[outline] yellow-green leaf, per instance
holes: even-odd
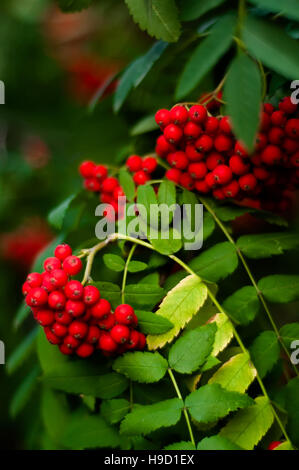
[[[241,353],[233,357],[218,369],[208,382],[211,383],[219,383],[223,387],[228,390],[233,391],[237,391],[241,393],[245,392],[256,376],[256,370],[250,360],[249,355],[245,353]]]

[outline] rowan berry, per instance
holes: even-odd
[[[111,310],[111,306],[109,302],[105,299],[102,299],[102,297],[98,302],[91,307],[91,315],[99,319],[103,317],[105,315],[109,314]]]
[[[55,314],[55,321],[64,325],[69,325],[72,321],[72,315],[66,311],[57,311]]]
[[[81,321],[75,320],[69,326],[69,334],[75,338],[78,339],[83,339],[86,335],[88,331],[88,327],[87,324]]]
[[[43,264],[45,271],[53,271],[57,269],[61,269],[61,262],[58,258],[54,257],[48,257],[50,258],[46,258]]]
[[[202,181],[195,181],[195,189],[199,192],[203,194],[207,194],[210,190],[210,186],[207,184],[205,180],[200,180]]]
[[[31,307],[38,307],[43,305],[47,303],[48,299],[48,295],[44,288],[39,287],[35,287],[37,288],[32,288],[25,298],[26,304]]]
[[[139,339],[138,348],[139,350],[143,350],[145,348],[146,344],[146,338],[144,334],[139,332]]]
[[[261,119],[260,130],[263,132],[267,131],[271,125],[271,118],[269,114],[263,111],[261,114]]]
[[[187,155],[188,160],[196,162],[201,160],[204,158],[204,154],[199,151],[193,144],[188,144],[185,149],[186,157]]]
[[[289,154],[296,152],[299,148],[299,142],[291,138],[287,137],[283,140],[282,145],[283,148],[287,153],[291,153]]]
[[[42,283],[43,278],[41,274],[36,272],[32,272],[34,273],[30,273],[27,277],[26,282],[29,284],[30,288],[40,287]]]
[[[61,344],[60,346],[59,344],[59,349],[62,354],[67,355],[72,355],[74,351],[66,346],[65,344]]]
[[[198,138],[202,133],[202,128],[197,124],[191,121],[189,121],[184,127],[184,136],[189,140],[193,140]]]
[[[226,196],[222,189],[220,188],[218,188],[213,190],[213,197],[218,200],[223,200],[227,197]]]
[[[58,337],[64,337],[67,335],[68,331],[68,327],[62,324],[57,322],[55,322],[51,327],[52,332]]]
[[[206,153],[210,151],[211,150],[213,146],[213,142],[212,138],[208,135],[207,134],[203,134],[195,143],[195,146],[198,151]]]
[[[238,195],[240,188],[238,183],[235,179],[228,184],[221,188],[226,197],[230,198],[234,198]]]
[[[115,314],[115,318],[118,323],[125,325],[131,325],[133,321],[134,309],[128,304],[122,304],[118,306],[117,306],[114,313]]]
[[[84,314],[85,310],[85,305],[82,301],[78,300],[67,300],[65,307],[66,312],[74,317],[78,317]]]
[[[72,255],[72,251],[71,247],[67,244],[59,244],[55,249],[54,253],[55,257],[59,259],[60,261],[64,261],[65,258]]]
[[[119,186],[119,181],[114,177],[108,177],[102,182],[102,186],[101,188],[103,192],[112,193],[113,193],[114,189]]]
[[[74,300],[79,300],[83,295],[83,286],[79,281],[75,280],[72,280],[68,282],[65,287],[65,294],[67,297],[68,298]]]
[[[219,130],[225,134],[231,135],[232,129],[229,117],[227,116],[225,116],[221,118],[219,124]]]
[[[159,136],[156,142],[156,146],[155,150],[158,155],[162,157],[164,157],[167,153],[176,151],[175,150],[175,146],[171,144],[165,139],[164,135],[160,135],[162,136]]]
[[[219,121],[216,117],[210,116],[209,116],[205,122],[204,127],[205,127],[205,131],[209,134],[214,134],[218,131],[219,125]]]
[[[268,145],[263,151],[261,155],[261,158],[262,162],[268,165],[274,165],[278,163],[281,159],[281,157],[282,157],[280,148],[277,146],[272,145]]]
[[[291,156],[290,161],[291,165],[294,167],[298,168],[299,166],[299,151],[296,152],[296,153]]]
[[[257,137],[256,138],[255,150],[259,152],[263,150],[267,144],[268,140],[266,135],[263,133],[258,133]]]
[[[174,124],[168,124],[164,130],[164,136],[167,141],[172,144],[178,143],[181,139],[183,135],[183,132],[181,128]]]
[[[64,345],[70,349],[75,349],[80,345],[80,341],[70,334],[66,336],[63,341]]]
[[[226,165],[218,165],[213,171],[213,176],[216,183],[223,185],[227,184],[232,178],[232,171],[230,167]]]
[[[170,111],[170,118],[173,123],[177,125],[183,125],[188,119],[188,113],[187,109],[183,106],[177,105],[178,106],[174,106]]]
[[[289,96],[285,96],[278,105],[280,110],[287,114],[291,114],[295,113],[297,109],[297,105],[292,103],[291,99]]]
[[[65,295],[60,291],[54,291],[50,293],[48,297],[48,303],[51,308],[55,310],[61,310],[64,308],[66,301]]]
[[[54,313],[50,310],[48,309],[44,309],[46,310],[39,310],[36,315],[36,319],[38,323],[44,327],[52,325],[55,319],[54,317]]]
[[[170,168],[172,169],[167,170],[165,174],[165,176],[168,180],[172,181],[177,184],[178,184],[180,179],[181,173],[181,171],[175,168]]]
[[[72,255],[67,257],[66,257],[63,262],[63,268],[66,273],[71,276],[77,275],[81,270],[82,268],[82,263],[81,259],[76,256]]]
[[[96,178],[101,181],[107,178],[108,171],[106,166],[99,164],[95,166],[93,176]]]
[[[237,141],[235,144],[234,149],[234,153],[244,158],[248,156],[248,153],[246,149],[242,143],[243,142]]]
[[[130,330],[127,326],[119,324],[114,326],[113,326],[111,330],[110,329],[110,334],[112,338],[116,343],[121,344],[125,343],[129,340],[130,334]]]
[[[229,165],[233,173],[237,175],[242,175],[248,173],[249,169],[250,169],[250,165],[245,163],[243,158],[242,158],[238,155],[234,155],[230,158],[229,163]]]
[[[115,325],[116,321],[115,315],[113,313],[109,313],[101,318],[97,321],[97,325],[102,329],[107,330],[109,330]]]
[[[138,347],[139,343],[139,332],[135,330],[131,330],[129,339],[127,345],[126,344],[126,349],[130,350],[131,349],[135,349]]]
[[[118,343],[115,342],[112,338],[110,334],[105,332],[100,337],[98,343],[98,348],[104,351],[108,352],[112,352],[116,351],[118,347]]]
[[[282,128],[278,127],[272,127],[269,132],[268,135],[268,139],[270,143],[276,145],[280,145],[282,142],[285,135],[285,134]]]
[[[90,344],[86,343],[82,343],[76,350],[76,354],[80,357],[82,358],[86,358],[92,355],[94,351],[94,347]]]
[[[249,173],[240,177],[239,181],[239,185],[242,190],[245,191],[250,191],[254,190],[257,184],[257,180],[255,176],[254,175]]]
[[[232,147],[233,143],[232,138],[224,134],[221,134],[217,135],[214,141],[214,145],[215,149],[219,152],[225,152],[229,151]]]
[[[100,293],[99,289],[95,286],[91,285],[88,285],[84,287],[83,292],[83,300],[86,305],[92,305],[96,303],[100,298]]]
[[[205,177],[205,182],[208,186],[211,189],[215,189],[217,187],[217,183],[214,178],[214,176],[212,172],[209,172]]]
[[[182,173],[179,181],[180,185],[189,190],[192,190],[194,187],[194,181],[192,177],[187,173]]]
[[[299,140],[299,119],[296,119],[295,118],[288,120],[288,121],[285,127],[285,130],[288,136],[297,140],[298,138]]]
[[[263,107],[265,112],[266,112],[266,113],[271,115],[275,109],[273,105],[269,103],[264,103]]]
[[[212,152],[207,156],[206,163],[208,170],[212,171],[213,170],[220,164],[221,164],[225,162],[225,158],[220,153],[216,152]]]
[[[147,173],[142,170],[141,170],[139,171],[138,171],[134,174],[133,179],[136,185],[144,185],[150,179]]]
[[[273,112],[270,118],[271,120],[272,125],[280,127],[285,125],[287,118],[284,112],[280,110]]]
[[[44,329],[46,337],[49,342],[54,345],[58,345],[62,343],[63,339],[57,336],[51,331],[51,327],[45,327]]]
[[[190,120],[196,123],[203,123],[207,118],[207,112],[206,108],[202,105],[194,105],[190,108],[189,113]]]
[[[193,179],[195,179],[200,180],[204,178],[207,172],[207,167],[205,163],[204,162],[201,162],[197,163],[191,163],[188,167],[188,172]]]
[[[132,155],[130,156],[129,156],[126,162],[126,165],[130,172],[134,172],[138,171],[142,169],[142,159],[140,156],[136,155]]]
[[[94,162],[90,161],[85,161],[81,163],[79,167],[79,171],[82,177],[85,178],[89,178],[93,176],[93,174],[95,167],[96,166]]]
[[[88,330],[87,337],[86,335],[85,341],[90,344],[94,344],[97,343],[100,337],[101,333],[100,329],[96,326],[95,325],[91,325]]]
[[[255,177],[259,180],[267,180],[269,178],[270,174],[265,168],[259,167],[254,167],[253,169],[253,173]]]
[[[160,126],[162,128],[166,127],[171,121],[170,112],[166,109],[161,109],[157,111],[155,115],[155,120],[159,127]]]
[[[26,283],[23,283],[22,290],[23,295],[26,296],[28,295],[31,290],[31,288],[28,282],[24,282]]]
[[[101,189],[101,184],[97,178],[93,177],[89,178],[84,180],[84,185],[85,189],[94,192],[99,192]]]
[[[167,162],[172,166],[180,170],[186,169],[189,163],[187,158],[185,152],[181,151],[179,151],[172,153],[168,154],[167,158]]]
[[[45,278],[43,282],[43,284],[46,282],[45,279],[48,280],[51,285],[56,288],[63,287],[65,286],[68,281],[68,277],[66,273],[63,269],[56,269],[52,271]]]
[[[142,168],[145,172],[149,173],[153,173],[156,170],[157,166],[157,162],[156,158],[152,157],[147,157],[143,159],[142,164]]]

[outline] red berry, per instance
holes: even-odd
[[[65,287],[65,295],[70,299],[75,300],[79,300],[83,295],[83,286],[80,281],[74,280],[72,280],[68,282]]]
[[[51,327],[52,332],[57,336],[60,337],[64,337],[67,335],[68,331],[68,327],[60,323],[56,322]]]
[[[66,311],[59,311],[55,313],[55,321],[64,325],[69,325],[72,321],[72,315]]]
[[[164,130],[164,136],[167,141],[172,144],[178,143],[181,139],[183,135],[183,132],[181,128],[174,124],[168,124]]]
[[[202,181],[195,181],[195,189],[199,192],[203,194],[207,194],[210,190],[210,186],[207,184],[205,180],[200,180]]]
[[[281,159],[281,151],[279,147],[272,145],[268,145],[264,150],[261,155],[261,158],[262,162],[268,165],[274,165],[280,161]]]
[[[32,272],[34,273],[30,273],[27,277],[26,282],[29,284],[30,288],[40,287],[42,283],[43,278],[41,274],[36,272]]]
[[[57,336],[52,332],[50,327],[45,327],[44,329],[46,336],[47,339],[51,344],[56,345],[61,344],[62,340],[63,339]]]
[[[87,337],[86,335],[85,341],[90,344],[94,344],[98,342],[99,339],[101,334],[100,330],[97,326],[93,325],[91,325],[88,330]]]
[[[44,310],[40,310],[37,312],[36,319],[39,324],[45,327],[48,326],[52,325],[55,319],[54,317],[54,313],[50,310],[46,310],[46,309]]]
[[[114,326],[116,322],[115,315],[111,313],[110,313],[99,319],[98,323],[97,323],[100,328],[105,330],[109,330]]]
[[[270,174],[267,170],[261,167],[256,167],[253,169],[253,173],[255,177],[259,180],[265,180],[269,178]]]
[[[93,177],[84,180],[84,185],[85,189],[94,192],[99,192],[101,189],[101,184],[97,178]]]
[[[214,178],[214,176],[212,172],[209,172],[205,177],[205,182],[211,190],[217,187],[217,183]]]
[[[31,289],[29,293],[27,295],[25,300],[27,305],[31,307],[38,307],[43,305],[47,303],[48,299],[48,295],[44,288],[38,287],[35,288]]]
[[[287,114],[291,114],[295,113],[297,109],[297,105],[292,103],[291,99],[289,96],[285,96],[279,104],[279,109],[285,113]]]
[[[118,344],[114,341],[109,333],[103,333],[100,337],[98,343],[98,348],[104,351],[109,352],[113,352],[117,350]]]
[[[206,120],[207,116],[207,111],[205,107],[201,105],[194,105],[190,108],[189,113],[190,120],[196,123],[202,123]]]
[[[118,323],[125,325],[131,325],[133,321],[134,315],[134,310],[130,305],[126,304],[122,304],[118,306],[117,306],[114,313],[115,314],[115,318]]]
[[[263,107],[265,112],[266,112],[266,113],[271,115],[274,111],[275,109],[273,105],[269,103],[264,103]]]
[[[75,349],[80,345],[80,341],[73,336],[69,335],[67,335],[64,339],[64,341],[63,342],[66,347],[70,349]]]
[[[79,171],[82,177],[84,178],[88,178],[93,176],[94,169],[96,165],[95,164],[94,162],[90,161],[85,161],[81,163],[79,167]]]
[[[200,180],[204,178],[207,172],[207,168],[205,163],[204,162],[201,162],[197,163],[191,163],[188,168],[188,172],[193,179],[195,179]]]
[[[268,450],[273,450],[281,444],[281,441],[274,441],[270,443],[268,447]]]
[[[294,167],[298,168],[299,166],[299,151],[298,151],[294,154],[293,154],[290,160],[291,165]]]
[[[262,112],[261,115],[261,121],[260,130],[263,132],[267,131],[271,125],[271,120],[270,115],[265,112]]]
[[[213,171],[213,176],[216,183],[223,185],[227,184],[232,178],[232,171],[230,167],[226,165],[218,165]]]
[[[66,244],[59,244],[55,249],[54,253],[55,257],[62,261],[69,256],[73,255],[72,254],[72,250],[70,246]]]
[[[74,317],[78,317],[82,315],[85,311],[85,305],[82,301],[78,300],[67,300],[65,307],[66,312]]]
[[[65,286],[68,280],[68,276],[67,275],[63,269],[57,269],[52,271],[51,271],[47,277],[51,285],[56,288],[63,287]]]
[[[131,330],[130,335],[126,349],[130,350],[131,349],[137,349],[137,348],[139,344],[139,332],[135,330]]]
[[[140,156],[136,155],[133,155],[129,156],[126,162],[126,165],[129,170],[129,171],[134,172],[138,171],[142,169],[142,159]]]
[[[184,127],[184,133],[185,137],[189,140],[196,139],[202,134],[202,128],[198,125],[191,121],[189,121]]]
[[[289,119],[285,127],[285,130],[288,136],[292,138],[297,139],[299,138],[299,119]]]
[[[59,345],[59,349],[62,354],[67,355],[71,355],[73,354],[73,350],[69,348],[64,344],[60,344],[62,345]]]
[[[123,190],[119,185],[118,187],[114,189],[113,194],[113,198],[116,200],[121,197],[125,197],[125,194]]]
[[[226,197],[231,198],[235,198],[238,194],[240,189],[239,185],[237,181],[234,180],[225,186],[221,188]]]
[[[274,111],[270,117],[272,125],[280,127],[284,125],[285,124],[287,119],[285,114],[283,111],[279,110],[280,111]]]
[[[50,272],[45,272],[43,275],[43,280],[42,285],[41,287],[47,291],[49,293],[57,289],[55,285],[55,281],[53,284],[53,280],[52,273]]]
[[[119,186],[119,181],[114,177],[108,177],[103,181],[102,186],[102,191],[104,192],[111,193],[113,192],[115,188]]]
[[[188,113],[187,109],[183,106],[177,105],[178,106],[174,106],[170,111],[170,117],[172,122],[177,125],[181,125],[185,123],[188,119]]]
[[[234,149],[234,153],[242,157],[247,157],[248,155],[248,153],[243,144],[239,141],[238,140],[235,144]]]
[[[141,171],[138,171],[134,174],[133,179],[136,185],[144,185],[150,179],[147,173],[146,174],[143,170],[139,170]]]
[[[172,166],[180,170],[186,169],[189,163],[187,158],[185,152],[181,151],[179,151],[172,153],[168,154],[167,158],[167,162]]]
[[[250,165],[245,163],[243,159],[238,155],[234,155],[230,158],[229,163],[229,165],[233,173],[237,175],[242,175],[247,174],[250,168]]]
[[[204,154],[199,151],[193,144],[188,144],[185,149],[186,157],[187,155],[188,160],[196,162],[201,160],[204,158]]]
[[[175,168],[173,168],[166,171],[165,176],[168,180],[172,181],[177,184],[178,184],[180,179],[181,173],[181,171]]]
[[[99,319],[103,317],[104,315],[108,315],[109,314],[111,310],[111,306],[109,302],[105,299],[100,299],[96,304],[91,307],[91,312],[92,316]]]
[[[171,121],[170,112],[166,109],[161,109],[157,111],[155,115],[155,120],[158,125],[162,128],[166,127]]]
[[[43,264],[45,271],[53,271],[57,269],[61,269],[61,263],[59,259],[55,257],[49,257],[48,259],[47,257]]]
[[[280,145],[282,142],[285,135],[283,129],[282,129],[279,127],[272,127],[269,132],[268,135],[268,139],[270,143],[276,145]]]
[[[75,338],[78,339],[83,339],[86,335],[88,331],[88,327],[86,323],[79,321],[76,320],[71,323],[69,327],[69,334]]]
[[[223,163],[225,162],[225,158],[219,153],[217,152],[211,152],[207,157],[206,162],[207,168],[211,171],[215,169],[218,165]]]
[[[214,146],[217,151],[222,152],[226,152],[232,148],[233,142],[231,138],[224,134],[220,134],[215,138],[214,142]]]
[[[219,124],[219,130],[225,134],[226,134],[230,135],[232,131],[232,126],[231,128],[230,120],[228,116],[224,116],[220,121]]]
[[[205,124],[205,131],[209,134],[215,134],[217,131],[219,127],[219,121],[216,117],[210,116],[209,116],[206,121]]]
[[[116,325],[111,329],[110,334],[112,338],[116,343],[121,344],[126,343],[129,339],[130,335],[130,331],[128,327],[124,325],[119,325]]]
[[[153,157],[146,157],[142,162],[142,168],[145,172],[149,173],[153,173],[156,170],[157,166],[157,160]]]
[[[100,292],[97,287],[96,287],[92,285],[87,285],[89,286],[85,286],[83,292],[83,300],[86,305],[92,305],[96,303],[100,298]]]
[[[299,144],[298,141],[295,140],[288,137],[286,138],[285,138],[282,144],[283,149],[288,153],[292,153],[296,152],[299,148]]]
[[[31,288],[29,284],[27,283],[29,282],[25,282],[22,287],[22,292],[24,296],[27,296],[31,290]]]
[[[218,200],[223,200],[227,197],[226,196],[222,189],[220,188],[218,188],[213,190],[213,197]]]
[[[64,308],[66,301],[65,295],[60,291],[54,291],[50,293],[48,299],[48,303],[51,308],[55,310],[61,310]]]
[[[162,135],[158,137],[156,144],[156,148],[155,150],[158,155],[162,157],[164,157],[167,153],[175,151],[175,147],[171,144],[165,139],[164,135]]]
[[[99,180],[100,181],[105,180],[103,179],[107,178],[108,171],[106,166],[99,164],[97,165],[96,165],[94,169],[93,176]]]
[[[205,152],[205,153],[209,152],[212,148],[213,146],[213,142],[212,138],[208,135],[207,134],[203,134],[196,142],[195,145],[196,149],[197,149],[201,152]]]
[[[192,190],[194,187],[194,181],[192,177],[187,173],[182,173],[180,177],[179,184],[185,188],[189,190]]]
[[[146,344],[146,338],[144,334],[139,332],[139,339],[138,348],[139,350],[143,350],[145,348]]]
[[[257,184],[257,182],[256,177],[252,174],[247,174],[245,175],[240,177],[239,181],[239,185],[242,190],[246,191],[250,191],[254,190]]]
[[[73,276],[78,274],[81,271],[82,267],[82,263],[81,259],[76,256],[72,255],[73,256],[68,256],[63,262],[63,268],[65,272],[69,275]]]
[[[256,141],[255,150],[259,152],[263,150],[266,146],[268,141],[266,135],[263,133],[258,133],[257,138],[256,136]]]
[[[87,343],[82,343],[76,350],[76,354],[80,357],[84,358],[88,357],[92,355],[94,351],[94,347],[91,345]]]

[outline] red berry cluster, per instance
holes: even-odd
[[[157,166],[157,161],[154,157],[148,156],[144,158],[137,155],[130,155],[126,162],[126,165],[129,171],[133,173],[133,179],[136,185],[137,186],[145,184],[146,182],[150,180],[150,175],[156,170]]]
[[[261,123],[253,155],[249,155],[242,143],[235,139],[228,116],[216,117],[211,115],[203,105],[194,105],[188,110],[185,106],[177,105],[170,110],[160,109],[156,114],[155,118],[163,133],[157,140],[156,147],[156,153],[161,157],[166,159],[171,168],[166,173],[166,177],[190,190],[195,190],[202,194],[211,194],[218,200],[233,198],[251,207],[283,212],[288,206],[290,193],[294,191],[299,182],[299,120],[297,112],[297,106],[292,103],[289,97],[285,97],[279,104],[278,110],[268,103],[264,104],[261,116]]]
[[[57,245],[53,256],[44,260],[44,273],[33,272],[28,275],[22,289],[27,304],[32,310],[35,319],[44,329],[47,338],[50,343],[57,345],[63,354],[70,355],[75,353],[80,357],[84,358],[93,354],[96,349],[101,350],[105,355],[120,354],[128,350],[137,349],[144,349],[146,340],[144,335],[136,330],[138,320],[132,307],[126,304],[120,305],[112,313],[110,304],[106,299],[102,298],[97,287],[92,285],[83,286],[81,282],[70,278],[82,270],[82,261],[76,256],[72,255],[72,249],[68,244]]]

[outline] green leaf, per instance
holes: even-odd
[[[200,423],[212,423],[226,416],[231,412],[235,411],[240,408],[249,407],[254,401],[247,395],[226,390],[217,383],[205,385],[188,395],[185,401],[185,404],[193,418]]]
[[[271,275],[261,279],[258,283],[259,288],[267,300],[273,302],[282,303],[286,303],[294,301],[299,299],[299,275]]]
[[[210,30],[208,37],[202,40],[193,53],[184,68],[181,76],[180,77],[176,91],[176,98],[180,99],[184,97],[196,87],[200,83],[203,78],[227,51],[232,43],[236,20],[234,15],[230,14],[226,14],[220,19],[216,23]]]
[[[216,282],[228,276],[234,272],[238,266],[238,258],[235,247],[229,242],[223,242],[217,244],[206,250],[197,257],[191,260],[189,266],[200,276],[204,279],[214,282]]]
[[[85,210],[89,200],[91,194],[83,190],[78,193],[68,198],[50,212],[48,219],[49,223],[56,229],[64,233],[68,233],[72,231],[76,230]]]
[[[247,325],[254,320],[260,309],[260,304],[255,288],[251,286],[245,286],[235,292],[230,296],[223,301],[223,307],[226,313],[238,324]]]
[[[295,323],[290,323],[285,325],[281,328],[279,333],[282,340],[287,347],[288,348],[290,348],[292,342],[296,340],[299,340],[299,325],[298,321],[297,323],[293,322]]]
[[[158,232],[151,229],[151,235],[154,233],[154,236],[150,236],[148,237],[155,250],[164,255],[168,255],[173,254],[179,251],[182,247],[182,240],[179,232],[170,227],[168,232]]]
[[[104,418],[109,424],[113,424],[117,423],[123,419],[130,409],[130,404],[128,400],[122,399],[115,399],[111,400],[106,400],[102,402],[101,407],[101,413]]]
[[[166,48],[167,47],[167,43],[160,41],[152,46],[146,54],[138,58],[129,65],[124,72],[119,81],[114,97],[113,108],[115,112],[118,112],[122,106],[130,92],[140,84],[151,69],[154,64],[160,57]]]
[[[158,129],[158,126],[155,121],[155,116],[156,115],[153,114],[146,116],[139,120],[132,128],[130,134],[132,136],[141,135]]]
[[[104,263],[109,269],[114,271],[119,272],[123,271],[125,266],[125,261],[120,256],[110,253],[106,253],[108,254],[104,254],[103,259]]]
[[[294,450],[294,449],[291,444],[290,442],[286,441],[282,443],[273,449],[273,450],[277,451],[282,450]]]
[[[174,443],[164,447],[164,450],[195,450],[195,446],[194,445],[191,441],[183,441],[175,443]]]
[[[251,152],[254,147],[256,134],[258,130],[260,122],[260,113],[262,94],[262,84],[261,75],[257,65],[251,58],[244,54],[239,54],[232,62],[229,68],[227,78],[224,87],[224,100],[227,102],[226,107],[227,112],[230,117],[236,137],[241,140]]]
[[[28,357],[31,353],[34,347],[37,335],[39,331],[39,328],[34,328],[17,347],[11,354],[8,359],[6,365],[7,372],[10,374],[14,373],[23,363]]]
[[[146,210],[147,214],[147,223],[149,226],[150,222],[150,218],[151,212],[157,204],[157,199],[156,194],[152,186],[150,185],[140,185],[137,190],[137,203],[144,206]]]
[[[170,291],[168,293],[161,304],[156,314],[168,319],[174,324],[174,327],[166,333],[162,335],[150,335],[147,337],[147,341],[149,349],[155,349],[163,347],[167,343],[171,341],[179,332],[192,318],[204,304],[207,297],[207,289],[206,287],[197,276],[191,275],[185,278]]]
[[[128,266],[128,271],[132,273],[134,273],[142,271],[148,268],[147,264],[143,262],[134,260],[131,260]]]
[[[121,302],[121,291],[119,286],[110,282],[102,281],[98,281],[100,282],[93,283],[100,291],[102,297],[109,301],[112,305],[113,308],[116,308]]]
[[[227,315],[222,313],[218,313],[211,321],[216,322],[217,328],[212,354],[213,356],[217,356],[230,342],[234,336],[233,327],[231,322]]]
[[[254,447],[262,438],[267,432],[271,426],[274,420],[274,417],[269,400],[264,397],[258,397],[255,401],[256,403],[252,406],[246,409],[239,411],[237,415],[232,418],[225,427],[221,430],[220,435],[230,440],[244,449],[248,450],[252,450]]]
[[[72,195],[65,200],[58,206],[53,209],[49,214],[48,216],[48,220],[51,225],[58,230],[61,230],[63,223],[65,215],[72,201],[75,199],[76,195]]]
[[[178,18],[178,10],[174,0],[154,0],[146,0],[141,2],[138,0],[125,0],[126,3],[134,20],[144,32],[145,29],[150,35],[168,42],[173,42],[177,41],[180,35],[180,24]]]
[[[23,301],[18,309],[14,320],[13,325],[15,329],[18,329],[19,327],[23,322],[29,315],[31,312],[31,310],[24,301]]]
[[[210,213],[205,212],[203,218],[203,240],[206,240],[214,231],[216,227],[215,221]]]
[[[125,296],[127,303],[131,304],[135,308],[148,309],[150,310],[154,308],[157,303],[161,300],[164,295],[164,289],[158,286],[155,286],[151,284],[138,284],[136,285],[127,285],[125,289]]]
[[[79,414],[73,416],[65,430],[62,443],[68,448],[76,450],[80,449],[103,448],[114,448],[120,446],[120,439],[117,430],[113,427],[109,426],[101,416],[83,415]]]
[[[42,371],[46,373],[50,371],[52,368],[57,367],[61,364],[68,362],[68,356],[61,354],[60,350],[49,343],[42,328],[40,328],[37,340],[37,352],[40,365],[41,365]]]
[[[299,445],[299,409],[298,405],[299,387],[299,378],[297,377],[288,382],[285,388],[285,407],[288,414],[288,419],[287,430],[293,443],[298,447]]]
[[[214,210],[219,219],[225,222],[227,222],[235,219],[247,213],[253,212],[252,211],[252,210],[248,208],[235,205],[226,205],[224,206],[216,207]]]
[[[250,53],[258,59],[262,61],[265,65],[283,76],[292,80],[299,75],[298,52],[298,44],[296,40],[290,38],[280,27],[275,25],[268,21],[257,19],[252,16],[248,15],[245,20],[243,31],[243,40]]]
[[[142,352],[136,351],[138,352],[129,352],[118,358],[114,361],[113,366],[114,370],[129,377],[131,380],[143,383],[149,383],[156,382],[162,379],[167,371],[168,365],[167,361],[158,353]]]
[[[299,247],[299,238],[297,233],[285,232],[279,232],[277,233],[256,234],[248,235],[244,235],[240,237],[237,241],[237,245],[240,250],[249,258],[256,259],[262,258],[266,258],[274,255],[278,255],[282,254],[286,251],[295,249]]]
[[[138,318],[138,326],[143,333],[148,334],[161,334],[165,333],[171,329],[173,325],[168,319],[154,313],[140,310],[136,310],[135,312]]]
[[[60,8],[63,12],[75,12],[80,11],[89,7],[93,2],[93,0],[57,0]]]
[[[160,277],[158,272],[153,272],[143,277],[138,283],[141,284],[150,284],[155,286],[159,286],[160,278]]]
[[[59,392],[54,391],[48,388],[44,388],[42,395],[42,415],[43,423],[48,435],[55,443],[59,443],[63,435],[65,429],[69,421],[70,417],[69,409],[65,395]]]
[[[182,335],[171,347],[169,353],[169,366],[179,373],[188,374],[193,372],[203,365],[212,350],[214,342],[216,330],[217,330],[215,323],[212,323],[189,331]]]
[[[212,9],[217,7],[222,4],[226,0],[202,0],[199,2],[196,0],[182,0],[181,4],[180,13],[180,17],[182,21],[191,21],[199,18]]]
[[[256,338],[249,349],[252,360],[261,378],[263,378],[267,373],[271,371],[275,364],[279,360],[280,354],[280,349],[278,341],[276,334],[272,331],[264,331]]]
[[[219,435],[217,435],[213,436],[207,437],[203,439],[198,443],[197,450],[242,450],[242,448],[237,445],[224,437]]]
[[[159,187],[157,197],[159,205],[160,204],[165,204],[168,206],[170,206],[176,203],[176,188],[173,182],[168,180],[166,180],[161,183]]]
[[[297,0],[284,0],[283,3],[279,0],[250,0],[250,2],[255,4],[260,8],[273,12],[278,13],[289,18],[299,21],[299,13]]]
[[[174,398],[156,403],[151,405],[139,406],[134,409],[131,413],[126,415],[125,419],[121,422],[120,430],[121,434],[130,435],[137,435],[141,434],[145,435],[163,427],[167,427],[175,425],[179,420],[181,416],[181,412],[184,405],[183,401],[178,398]]]
[[[37,378],[40,372],[39,366],[35,366],[29,373],[25,378],[19,387],[15,391],[10,404],[10,415],[14,418],[20,413],[31,397],[33,391],[37,383]]]
[[[69,393],[90,395],[92,396],[104,399],[114,398],[121,394],[128,386],[128,381],[124,376],[113,372],[102,375],[103,371],[97,366],[97,367],[92,364],[87,364],[86,361],[68,362],[52,368],[43,378],[44,383],[53,388]]]
[[[133,201],[135,196],[135,185],[133,179],[131,175],[127,170],[123,169],[122,168],[119,172],[119,177],[120,185],[122,188],[125,194],[128,201]]]
[[[244,393],[256,377],[256,370],[252,363],[251,363],[249,355],[244,353],[242,353],[232,357],[232,358],[220,367],[210,379],[208,383],[218,383],[224,388],[228,390],[237,392]]]

